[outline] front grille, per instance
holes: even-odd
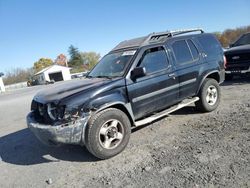
[[[248,70],[250,66],[250,53],[236,53],[234,54],[226,54],[226,58],[228,63],[227,64],[226,70],[229,71],[239,71]]]
[[[250,53],[238,53],[234,54],[227,54],[226,57],[228,62],[231,63],[249,63],[250,65]]]
[[[226,69],[226,70],[233,71],[246,70],[250,69],[249,68],[249,66],[243,66],[245,65],[239,66],[237,66],[233,65],[235,66],[230,66],[228,65]]]

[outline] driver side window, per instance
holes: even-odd
[[[141,67],[145,67],[147,75],[148,74],[149,74],[163,70],[167,68],[168,66],[168,61],[166,53],[164,48],[162,47],[157,47],[155,48],[147,49],[143,54],[139,62],[139,66]]]

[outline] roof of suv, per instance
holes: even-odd
[[[152,33],[147,36],[136,38],[130,40],[126,40],[119,43],[116,47],[111,50],[114,51],[115,51],[128,48],[137,48],[148,45],[158,43],[164,43],[170,37],[177,36],[175,35],[180,35],[192,32],[199,32],[204,33],[204,31],[203,30],[199,28],[197,28],[193,29],[180,30],[172,31],[168,31],[164,32]]]

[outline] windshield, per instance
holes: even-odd
[[[250,33],[243,35],[233,44],[233,46],[237,46],[250,44]]]
[[[114,53],[109,54],[103,57],[100,61],[92,70],[88,75],[87,77],[111,77],[109,78],[115,77],[119,77],[123,76],[124,73],[128,64],[135,53],[137,51],[133,50],[130,50],[132,51],[126,51]]]

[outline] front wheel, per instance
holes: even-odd
[[[209,78],[206,78],[203,83],[200,89],[199,93],[198,97],[199,95],[200,100],[196,102],[196,106],[198,109],[199,110],[203,112],[209,112],[215,110],[218,106],[220,101],[221,95],[220,87],[217,81],[213,79]]]
[[[110,158],[118,154],[124,150],[128,143],[130,137],[131,129],[131,125],[130,121],[125,113],[118,109],[113,108],[109,108],[102,111],[98,113],[91,118],[88,124],[86,131],[85,138],[85,142],[86,146],[90,153],[91,153],[98,158],[103,159]]]

